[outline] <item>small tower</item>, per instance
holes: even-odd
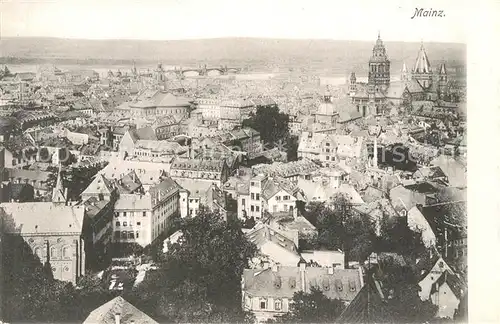
[[[62,204],[60,203],[65,204],[67,201],[67,196],[68,198],[67,192],[67,188],[64,188],[61,172],[61,164],[59,164],[58,176],[57,177],[56,185],[53,190],[52,195],[52,201],[53,203]]]
[[[412,78],[416,80],[421,84],[424,89],[429,89],[432,84],[432,70],[422,41],[422,43],[412,72]]]
[[[137,76],[137,70],[135,60],[133,62],[133,66],[131,70],[131,72],[133,76]]]
[[[401,81],[405,81],[405,82],[410,80],[410,78],[409,74],[407,70],[407,67],[404,61],[403,64],[401,72]]]
[[[443,62],[440,67],[438,78],[438,91],[439,97],[442,97],[446,95],[447,94],[448,80],[447,69],[446,71],[445,63]]]
[[[373,49],[372,55],[369,61],[369,68],[368,81],[369,89],[375,92],[380,91],[384,91],[388,88],[390,81],[390,61],[387,54],[385,46],[382,41],[379,34],[376,43]]]
[[[350,74],[349,92],[349,93],[351,97],[355,95],[357,90],[356,79],[355,71]]]

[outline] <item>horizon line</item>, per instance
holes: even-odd
[[[283,41],[333,41],[356,42],[372,42],[371,40],[349,39],[318,38],[285,38],[281,37],[247,36],[225,36],[217,37],[195,38],[169,39],[151,39],[129,38],[89,38],[44,36],[0,36],[0,42],[4,39],[51,39],[64,40],[87,41],[133,41],[156,42],[194,41],[220,40],[239,39],[246,39],[253,40],[259,39]],[[382,37],[381,39],[386,43],[422,43],[422,40],[414,40],[409,41],[403,40],[386,40]],[[424,41],[423,43],[431,44],[435,43],[454,44],[467,45],[466,42],[448,41]]]

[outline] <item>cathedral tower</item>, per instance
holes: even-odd
[[[442,97],[446,95],[447,94],[448,80],[447,69],[446,71],[445,63],[442,63],[439,71],[438,80],[438,93],[439,97]]]
[[[372,55],[369,61],[369,65],[368,84],[370,88],[376,91],[385,91],[389,85],[390,81],[390,61],[386,52],[385,46],[382,41],[379,32],[378,37],[375,45],[373,49]]]
[[[357,90],[356,81],[356,76],[354,72],[352,72],[350,76],[349,85],[349,92],[350,96],[354,96]]]
[[[416,80],[421,84],[424,89],[429,89],[432,84],[432,70],[426,53],[422,42],[412,73],[412,78]]]

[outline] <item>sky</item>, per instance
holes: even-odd
[[[328,0],[60,0],[0,0],[0,37],[49,37],[95,39],[139,39],[162,40],[215,38],[222,37],[255,37],[301,39],[374,40],[379,29],[383,39],[387,41],[465,42],[464,16],[467,11],[462,0],[352,0],[346,1]],[[424,17],[411,19],[416,8],[443,10],[446,17]]]

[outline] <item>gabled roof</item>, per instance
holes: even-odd
[[[63,204],[55,204],[51,202],[26,202],[22,203],[4,203],[0,204],[0,208],[3,209],[7,216],[7,221],[11,217],[13,222],[6,221],[6,233],[18,233],[24,235],[39,233],[82,233],[82,229],[85,210],[82,206],[67,206]]]
[[[114,187],[112,181],[108,180],[103,174],[99,173],[95,176],[95,177],[91,184],[82,192],[82,196],[84,194],[90,194],[94,195],[103,194],[111,194],[114,189]]]
[[[380,295],[373,279],[369,279],[362,289],[350,303],[349,305],[335,321],[337,323],[363,323],[361,324],[370,323],[390,323],[395,322],[387,305]]]
[[[302,280],[299,267],[287,266],[280,266],[274,271],[271,269],[245,269],[243,273],[244,284],[243,289],[245,293],[251,296],[261,297],[276,297],[293,298],[294,293],[302,290]],[[352,301],[360,290],[362,285],[359,270],[355,269],[333,269],[333,273],[329,274],[327,268],[313,267],[306,267],[305,272],[305,280],[304,284],[306,293],[310,291],[311,287],[318,287],[329,299],[339,299],[343,301]]]
[[[128,302],[123,297],[119,296],[115,298],[92,311],[83,323],[86,324],[93,324],[97,323],[104,324],[116,324],[115,315],[120,314],[120,324],[131,324],[132,322],[144,324],[158,324],[157,322],[134,306]]]
[[[450,288],[457,299],[459,299],[465,294],[466,288],[466,284],[455,274],[451,273],[446,269],[439,277],[433,285],[432,285],[430,294],[432,294],[438,291],[441,286],[447,283]]]

